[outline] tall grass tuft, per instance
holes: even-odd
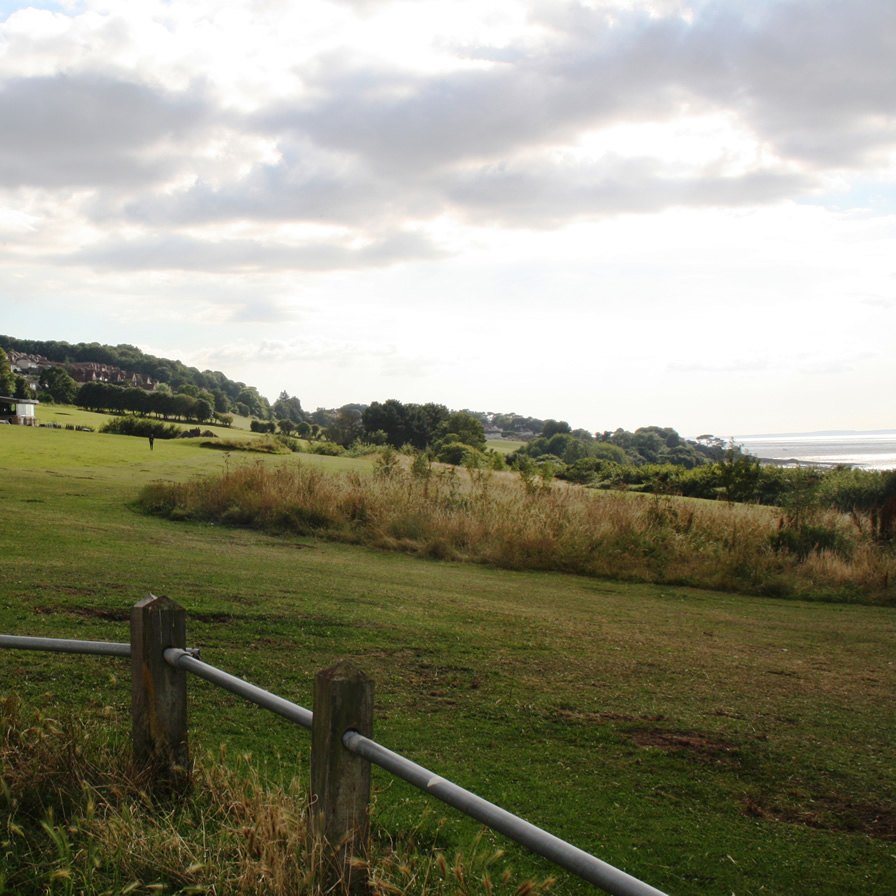
[[[827,599],[892,601],[896,558],[889,546],[876,544],[843,514],[820,510],[798,519],[766,507],[655,496],[592,492],[576,486],[491,471],[398,462],[393,456],[378,463],[373,476],[334,476],[296,462],[273,468],[259,464],[236,466],[219,475],[184,483],[156,483],[145,488],[138,499],[144,510],[177,519],[205,520],[302,535],[313,535],[445,559],[481,562],[509,569],[558,571],[626,580],[681,584],[752,593]]]
[[[222,896],[258,894],[323,896],[326,891],[321,848],[307,836],[308,799],[296,775],[284,786],[267,783],[250,755],[231,759],[224,748],[194,763],[194,784],[190,796],[179,802],[155,800],[148,795],[131,768],[126,745],[82,720],[56,720],[39,711],[25,710],[16,698],[0,699],[0,818],[0,894],[47,894],[214,894]],[[492,891],[508,896],[524,889],[539,896],[553,883],[516,880],[500,863],[501,853],[483,848],[479,839],[448,863],[444,852],[411,830],[397,842],[375,831],[367,859],[372,895],[455,896]]]

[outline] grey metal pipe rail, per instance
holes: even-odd
[[[343,745],[351,752],[382,768],[488,826],[614,896],[666,896],[663,892],[653,887],[459,786],[354,731],[347,731],[343,737]],[[311,711],[200,661],[182,648],[169,648],[164,651],[164,659],[171,665],[190,671],[199,676],[309,729],[312,725],[313,715]]]
[[[90,641],[53,638],[0,635],[0,648],[22,649],[79,654],[87,654],[126,657],[131,657],[131,645],[127,643],[121,643]]]
[[[499,832],[545,858],[614,896],[667,896],[663,892],[603,861],[394,752],[355,731],[347,731],[343,736],[343,745],[350,751]],[[307,709],[199,660],[195,651],[179,648],[169,648],[164,651],[164,659],[168,664],[194,674],[308,729],[312,729],[313,713]],[[51,638],[0,635],[0,648],[6,648],[125,657],[131,657],[131,644]]]
[[[589,882],[616,896],[666,896],[661,891],[628,874],[459,786],[354,731],[347,731],[343,737],[343,744],[347,749],[495,830]]]
[[[227,673],[198,659],[188,651],[180,648],[169,648],[164,651],[164,659],[171,665],[191,672],[204,679],[244,698],[310,730],[312,726],[313,713],[309,710],[284,699],[250,683]]]

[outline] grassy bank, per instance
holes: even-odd
[[[214,664],[309,707],[313,674],[341,658],[354,659],[376,682],[376,738],[402,753],[672,894],[889,894],[896,890],[896,771],[891,760],[896,717],[896,617],[888,606],[817,603],[431,560],[354,545],[189,521],[176,523],[134,512],[130,507],[141,486],[160,480],[186,482],[224,470],[224,458],[179,440],[154,446],[116,435],[0,429],[0,631],[16,633],[126,641],[128,608],[148,591],[171,596],[189,609],[188,638]],[[57,721],[72,713],[113,740],[125,738],[129,727],[127,666],[112,660],[0,651],[2,692],[22,699],[27,730],[36,712]],[[191,733],[196,756],[227,754],[209,773],[247,774],[239,757],[251,752],[265,787],[289,793],[294,775],[305,780],[309,745],[303,732],[195,679],[190,685]],[[416,843],[441,847],[450,865],[456,850],[467,851],[479,828],[384,775],[377,774],[374,825],[380,843],[398,843],[413,830]],[[507,849],[489,879],[510,868],[513,882],[556,874],[559,895],[594,891],[488,833],[481,850]],[[369,461],[301,457],[325,470],[370,471]],[[49,877],[58,866],[42,861],[44,892],[67,892]],[[481,872],[471,876],[470,892],[486,892]],[[196,862],[219,861],[197,844]],[[179,858],[175,870],[183,875],[191,866]],[[419,880],[401,891],[420,893]],[[0,840],[15,841],[4,827]]]

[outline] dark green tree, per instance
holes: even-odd
[[[290,396],[284,389],[270,408],[273,414],[277,419],[286,419],[296,424],[305,420],[305,414],[302,408],[300,400],[296,397]]]
[[[549,419],[544,422],[542,429],[541,435],[547,438],[559,433],[571,433],[571,426],[565,421],[561,421]]]
[[[57,403],[70,404],[75,400],[79,387],[77,383],[63,367],[55,366],[42,370],[39,380],[39,397],[44,401],[48,400]]]
[[[13,396],[15,389],[15,375],[12,373],[7,353],[0,347],[0,394],[9,397]]]

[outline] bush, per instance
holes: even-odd
[[[827,551],[848,560],[853,552],[853,543],[841,532],[834,527],[818,524],[801,523],[797,525],[783,526],[769,539],[772,546],[778,552],[784,551],[794,555],[801,561],[805,561],[812,552],[820,554]]]
[[[344,454],[345,450],[342,446],[330,441],[318,441],[310,443],[308,450],[309,453],[325,456],[340,456]]]
[[[269,438],[250,440],[223,439],[215,436],[214,440],[203,442],[200,447],[223,451],[246,452],[269,454],[288,454],[290,449],[273,438]]]
[[[172,439],[180,437],[182,430],[174,424],[169,424],[136,417],[126,416],[108,421],[100,428],[100,432],[143,437],[144,438]]]

